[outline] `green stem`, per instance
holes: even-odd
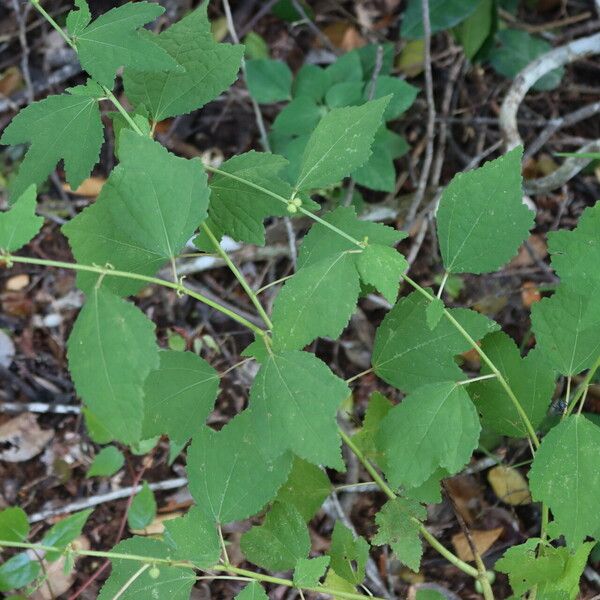
[[[69,46],[76,51],[78,51],[74,43],[68,35],[64,31],[56,22],[53,18],[41,5],[39,0],[29,0],[34,7],[46,20],[60,35]]]
[[[134,131],[140,135],[144,135],[142,131],[132,118],[124,107],[116,97],[112,91],[105,86],[101,86],[107,97],[113,104],[129,125]]]
[[[268,315],[264,309],[257,296],[248,283],[243,275],[235,265],[222,247],[217,239],[206,223],[202,223],[201,227],[208,237],[218,254],[225,262],[250,299],[268,328],[272,330],[273,329],[273,325]]]
[[[487,380],[496,378],[496,375],[493,373],[485,375],[484,375],[468,379],[467,379],[457,382],[457,385],[468,385],[475,382]]]
[[[124,583],[113,597],[113,600],[117,600],[122,597],[127,590],[146,570],[150,568],[151,564],[147,563],[141,567]]]
[[[190,289],[180,283],[165,280],[136,273],[116,270],[106,267],[80,264],[4,254],[0,256],[0,263],[4,262],[7,266],[13,263],[21,263],[95,273],[104,276],[117,277],[141,281],[150,284],[158,285],[174,290],[178,293],[187,295],[226,315],[246,327],[252,330],[255,334],[265,337],[267,332],[255,325],[244,317],[205,296]]]
[[[438,541],[417,518],[412,517],[411,519],[418,527],[421,534],[435,550],[445,558],[452,564],[468,575],[479,580],[480,575],[478,571],[455,555]],[[382,491],[393,501],[397,496],[373,466],[368,459],[356,445],[350,437],[340,427],[339,432],[344,442],[355,455]]]
[[[586,392],[593,378],[597,371],[600,367],[600,355],[596,361],[588,371],[586,375],[577,389],[570,404],[567,409],[567,416],[571,414],[575,407]]]

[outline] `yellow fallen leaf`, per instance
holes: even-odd
[[[65,183],[62,187],[68,192],[77,195],[87,197],[97,197],[99,194],[106,180],[105,178],[92,176],[84,180],[74,192],[69,185]]]
[[[184,513],[180,512],[174,512],[169,514],[157,515],[155,518],[148,526],[141,530],[135,529],[130,530],[133,534],[138,535],[146,536],[159,535],[163,534],[165,529],[164,522],[179,517]]]
[[[515,506],[529,504],[531,503],[531,497],[527,482],[523,476],[518,470],[511,467],[499,465],[490,470],[488,474],[488,480],[494,492],[499,499],[508,504]]]
[[[470,532],[473,543],[480,556],[484,555],[492,546],[500,536],[503,531],[502,527],[489,530],[471,530]],[[457,554],[462,561],[473,561],[475,560],[468,541],[464,533],[460,532],[452,536],[451,540]]]
[[[9,278],[6,284],[6,290],[11,291],[21,291],[29,285],[30,280],[28,274],[20,274]]]
[[[423,71],[424,67],[424,40],[415,40],[407,43],[402,50],[396,60],[395,67],[407,77],[415,77]]]

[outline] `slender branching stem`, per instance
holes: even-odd
[[[71,39],[65,32],[57,23],[53,18],[43,7],[40,3],[40,0],[29,0],[34,7],[46,20],[59,34],[63,39],[72,49],[77,50],[74,43]]]

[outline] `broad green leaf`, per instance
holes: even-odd
[[[474,58],[490,34],[493,30],[495,5],[494,0],[479,0],[477,6],[472,14],[465,20],[454,28],[453,32],[456,38],[462,47],[466,57],[470,60]]]
[[[181,72],[165,71],[151,72],[142,65],[137,68],[129,68],[125,70],[123,79],[126,95],[136,105],[144,104],[154,121],[187,113],[200,108],[226,90],[236,79],[242,57],[243,47],[215,42],[207,15],[208,2],[204,2],[201,6],[157,36],[152,41],[170,55],[172,59],[185,70]]]
[[[80,535],[85,524],[93,511],[92,509],[86,509],[71,515],[63,519],[51,527],[46,533],[42,539],[41,544],[47,546],[51,546],[63,549]],[[62,552],[52,551],[47,551],[44,558],[48,561],[58,560]]]
[[[292,73],[287,64],[279,60],[267,59],[246,60],[246,68],[248,89],[252,97],[259,103],[272,103],[291,99]]]
[[[91,290],[71,332],[68,343],[68,353],[69,369],[78,394],[89,409],[116,440],[129,444],[139,441],[143,416],[143,383],[150,371],[158,365],[158,351],[155,340],[154,325],[138,308],[101,287]]]
[[[374,99],[385,97],[391,94],[392,96],[384,112],[384,121],[389,121],[399,118],[414,102],[419,91],[419,89],[411,85],[402,79],[386,75],[380,75],[377,79],[375,83]],[[365,94],[368,98],[370,83],[365,88]]]
[[[30,557],[25,551],[12,557],[4,562],[0,566],[0,592],[6,592],[15,589],[22,588],[37,578],[41,572],[41,568],[39,562],[35,559]]]
[[[240,542],[242,552],[247,560],[265,569],[272,571],[284,571],[294,568],[298,560],[306,558],[309,553],[311,544],[308,529],[302,516],[293,505],[276,502],[268,512],[262,525],[254,527],[242,535]]]
[[[275,192],[286,198],[291,197],[291,188],[279,175],[288,163],[286,159],[277,155],[252,151],[233,157],[221,165],[220,169],[240,179],[214,174],[210,181],[211,197],[209,211],[210,225],[216,237],[220,238],[224,233],[237,241],[260,245],[264,245],[265,241],[264,219],[271,216],[283,216],[288,214],[286,204],[271,196],[268,192]],[[257,189],[252,186],[261,186],[264,190]],[[208,248],[203,242],[200,246]],[[210,245],[211,252],[215,249]],[[203,240],[202,234],[198,237]]]
[[[470,349],[470,345],[454,326],[444,317],[432,331],[427,323],[427,306],[430,302],[416,291],[408,296],[401,298],[384,319],[376,334],[372,357],[372,362],[375,373],[387,382],[404,391],[411,391],[421,386],[424,381],[458,381],[464,379],[464,374],[454,361],[455,356]],[[450,314],[462,325],[476,341],[482,338],[486,334],[499,328],[496,324],[477,312],[465,309],[449,309]]]
[[[253,425],[258,436],[271,456],[275,457],[289,450],[293,451],[296,455],[317,465],[321,464],[342,470],[344,465],[341,455],[340,442],[336,417],[338,408],[350,392],[346,383],[333,374],[327,365],[310,353],[297,351],[274,352],[261,367],[252,386],[249,403]]]
[[[283,503],[293,504],[306,521],[310,521],[320,508],[331,492],[332,486],[330,481],[326,474],[318,467],[295,456],[294,461],[288,479],[279,491],[276,500]]]
[[[410,488],[421,485],[441,466],[451,474],[458,472],[469,460],[473,451],[477,448],[481,429],[477,412],[464,387],[451,382],[424,384],[411,393],[398,405],[391,410],[383,420],[377,440],[377,444],[384,457],[383,469],[393,487],[406,486]]]
[[[519,146],[503,156],[487,163],[478,169],[456,175],[443,192],[437,214],[437,228],[440,247],[446,270],[453,273],[482,273],[494,271],[506,263],[516,254],[521,243],[525,240],[534,221],[534,215],[523,203],[521,165],[523,148]]]
[[[449,29],[453,27],[470,16],[477,8],[479,0],[429,0],[429,6],[431,33]],[[424,37],[422,10],[422,4],[421,0],[409,0],[408,4],[405,11],[400,32],[401,38],[410,39],[418,39]]]
[[[119,451],[115,446],[109,446],[104,448],[96,455],[92,464],[87,472],[87,477],[95,477],[93,476],[108,477],[113,475],[124,465],[124,457],[121,451]]]
[[[19,198],[31,184],[38,185],[43,183],[62,158],[67,179],[72,189],[76,189],[91,172],[98,159],[103,139],[103,130],[97,98],[103,92],[91,83],[87,85],[68,89],[68,93],[52,96],[31,104],[19,112],[4,131],[0,143],[13,145],[28,143],[30,146],[16,176],[10,187],[12,198]]]
[[[134,497],[127,515],[127,521],[130,529],[134,529],[141,530],[150,525],[155,517],[157,508],[156,501],[153,493],[148,484],[144,481],[140,491]]]
[[[359,56],[361,63],[365,81],[371,81],[375,68],[378,62],[378,55],[380,47],[383,50],[381,62],[380,75],[389,75],[394,67],[395,49],[395,45],[391,42],[384,42],[382,43],[376,43],[368,44],[357,49],[356,52]]]
[[[294,571],[293,580],[295,586],[301,588],[313,588],[318,586],[329,564],[330,560],[330,556],[322,556],[311,559],[302,558],[297,561]]]
[[[346,53],[339,57],[329,66],[325,70],[331,86],[341,82],[354,81],[363,82],[364,76],[360,54],[356,51],[352,51]]]
[[[68,13],[66,19],[67,30],[71,36],[75,36],[79,35],[91,21],[91,13],[86,0],[74,0],[75,8]]]
[[[505,29],[498,32],[496,37],[501,46],[491,49],[490,63],[496,72],[512,80],[518,73],[538,57],[550,51],[552,47],[550,43],[539,37],[533,36],[527,32],[515,29]],[[542,77],[533,85],[533,89],[540,91],[546,91],[554,89],[559,85],[565,70],[561,67],[551,71]]]
[[[113,600],[119,592],[125,592],[118,596],[120,600],[178,600],[189,600],[191,590],[196,580],[195,572],[191,568],[174,567],[159,563],[155,568],[146,569],[132,581],[131,580],[144,565],[138,561],[127,559],[113,559],[111,574],[100,591],[98,600]],[[116,544],[112,551],[116,553],[150,557],[160,559],[170,558],[170,550],[168,546],[159,540],[136,536]]]
[[[0,212],[0,249],[6,252],[13,252],[20,249],[28,243],[40,230],[44,222],[43,217],[35,216],[36,204],[36,186],[31,184],[8,211],[4,212]]]
[[[546,415],[555,389],[555,376],[537,349],[532,351],[523,359],[515,342],[503,332],[495,332],[484,338],[482,348],[507,381],[518,399],[534,428],[538,427]],[[482,417],[482,423],[500,434],[515,437],[527,437],[528,433],[517,411],[499,382],[495,378],[474,383],[469,386],[469,392]],[[487,366],[482,366],[482,374],[492,373]]]
[[[384,111],[389,101],[389,96],[368,102],[360,106],[334,109],[322,118],[310,137],[302,159],[300,170],[295,186],[299,190],[306,190],[329,186],[336,183],[366,162],[371,154],[371,146],[375,135],[381,124]]]
[[[374,392],[370,398],[363,422],[363,426],[352,438],[354,443],[366,457],[378,464],[380,464],[381,457],[376,444],[376,436],[381,426],[382,422],[393,406],[391,402],[382,394],[378,392]]]
[[[319,121],[322,116],[322,110],[311,97],[305,96],[301,96],[294,99],[288,104],[283,109],[278,115],[272,126],[273,131],[283,135],[301,135],[312,131]]]
[[[417,589],[416,594],[415,600],[444,600],[448,597],[445,594],[435,589],[421,587]]]
[[[246,518],[256,513],[275,497],[279,489],[286,480],[291,466],[291,455],[284,454],[273,460],[264,454],[264,441],[254,435],[252,430],[248,410],[237,416],[217,433],[205,426],[194,437],[191,445],[188,450],[187,465],[190,492],[203,513],[218,523],[228,523]]]
[[[560,286],[552,297],[544,299],[532,307],[532,326],[539,350],[548,360],[552,367],[564,375],[575,375],[592,366],[600,354],[600,304],[597,300],[600,286],[584,295],[577,288],[573,289],[566,286]]]
[[[206,215],[209,193],[206,176],[198,160],[188,160],[174,156],[157,142],[124,129],[120,139],[121,163],[111,174],[97,200],[63,227],[78,262],[103,265],[109,262],[116,269],[152,275],[166,262],[177,256]],[[102,284],[121,295],[135,294],[141,286],[138,281],[107,277]],[[79,273],[78,284],[86,292],[98,279],[97,275]]]
[[[445,307],[443,301],[438,298],[436,298],[428,304],[426,308],[426,318],[427,324],[430,330],[432,330],[436,328],[443,316]]]
[[[246,586],[237,596],[236,594],[235,600],[269,600],[269,599],[262,586],[257,581],[253,581]]]
[[[309,98],[317,102],[321,101],[324,97],[327,90],[331,85],[331,81],[330,76],[326,70],[311,64],[305,64],[298,72],[294,80],[292,89],[294,98],[304,97]]]
[[[261,59],[269,57],[269,48],[267,43],[263,37],[255,32],[251,31],[245,37],[243,41],[245,56],[250,59]]]
[[[436,504],[442,502],[441,489],[441,482],[450,475],[446,469],[438,468],[434,472],[426,481],[419,485],[411,488],[404,488],[403,492],[406,497],[426,504]]]
[[[359,536],[355,538],[351,530],[346,527],[341,521],[336,521],[334,527],[329,554],[331,557],[331,569],[340,577],[346,581],[358,585],[364,580],[366,565],[369,555],[369,544],[365,539]]]
[[[404,256],[394,248],[376,244],[369,244],[359,256],[358,261],[358,268],[362,281],[366,284],[372,285],[381,292],[384,297],[392,304],[396,301],[399,290],[399,284],[402,276],[408,268],[408,264]]]
[[[171,555],[173,559],[190,561],[199,567],[207,569],[216,565],[221,555],[221,550],[219,538],[214,522],[209,518],[197,507],[192,507],[185,516],[165,521],[164,541],[169,546]]]
[[[328,90],[325,97],[325,101],[328,107],[332,109],[349,106],[354,106],[360,104],[364,101],[363,96],[363,81],[349,81],[347,82],[337,83]]]
[[[117,70],[121,67],[143,68],[147,71],[158,71],[178,68],[177,62],[151,39],[151,35],[141,28],[162,14],[165,10],[156,3],[144,2],[129,3],[112,9],[90,22],[90,14],[85,1],[81,0],[78,4],[80,10],[75,12],[74,16],[68,17],[67,25],[73,28],[70,32],[77,49],[78,58],[83,68],[101,85],[112,88]]]
[[[324,583],[324,587],[325,587],[336,592],[342,592],[345,594],[357,594],[356,586],[352,583],[339,576],[332,568],[329,568]],[[346,595],[343,596],[334,594],[333,595],[333,600],[342,600],[346,598]]]
[[[8,541],[21,542],[26,541],[29,531],[29,525],[26,513],[19,507],[10,507],[0,511],[0,540]]]
[[[600,452],[600,428],[582,415],[573,415],[566,418],[553,428],[544,438],[540,447],[537,451],[529,474],[530,488],[534,500],[545,502],[550,509],[559,529],[566,539],[569,547],[573,548],[580,544],[587,536],[596,537],[600,534],[600,514],[597,510],[597,491],[600,487],[600,472],[597,467],[597,458]]]
[[[176,443],[184,443],[198,431],[214,407],[219,387],[219,376],[215,369],[202,358],[191,352],[165,351],[159,353],[159,367],[149,373],[144,385],[144,419],[142,427],[142,436],[149,437],[165,434]]]
[[[372,543],[378,545],[390,545],[397,558],[415,572],[419,571],[423,550],[419,530],[419,524],[412,519],[424,520],[427,516],[427,512],[424,506],[413,500],[399,497],[387,502],[374,518],[379,528],[376,536],[372,539]]]

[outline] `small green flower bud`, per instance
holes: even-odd
[[[156,580],[160,576],[160,572],[159,568],[155,565],[153,565],[150,569],[148,573],[150,578]]]

